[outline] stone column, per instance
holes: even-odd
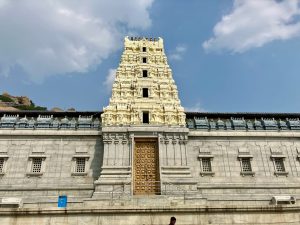
[[[160,152],[160,158],[162,162],[161,167],[161,174],[162,190],[168,190],[170,194],[177,192],[196,192],[196,186],[197,182],[192,178],[190,167],[188,164],[187,155],[187,133],[173,132],[174,133],[167,132],[169,133],[161,135],[160,140],[160,146],[162,149]]]
[[[97,181],[94,182],[95,186],[95,191],[92,198],[109,198],[113,195],[120,195],[131,191],[131,154],[130,152],[128,135],[123,133],[118,133],[114,131],[110,132],[105,131],[107,132],[103,134],[104,151],[103,158],[103,164],[100,175]]]
[[[174,144],[175,156],[175,165],[178,166],[182,166],[182,159],[180,146],[179,137],[176,137],[176,139],[172,141],[176,144]]]

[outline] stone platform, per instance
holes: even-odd
[[[202,225],[206,224],[221,225],[237,224],[242,225],[298,225],[300,220],[300,205],[264,206],[252,206],[222,205],[213,207],[194,205],[181,204],[173,205],[171,201],[169,206],[165,205],[158,206],[157,204],[164,202],[155,198],[152,200],[157,201],[156,205],[147,201],[142,198],[136,199],[137,205],[114,205],[112,206],[102,205],[100,200],[86,203],[85,207],[81,207],[73,205],[68,206],[66,209],[62,208],[32,205],[27,209],[28,205],[23,208],[0,208],[0,224],[29,225],[38,223],[40,225],[80,225],[84,224],[107,225],[105,224],[114,225],[162,225],[168,224],[170,216],[175,216],[177,219],[177,224],[184,225]]]

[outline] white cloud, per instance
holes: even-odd
[[[280,1],[272,0],[235,0],[232,12],[230,14],[223,16],[222,20],[215,25],[214,30],[214,37],[211,38],[203,43],[204,50],[211,51],[228,50],[235,53],[240,53],[255,47],[260,47],[267,43],[277,40],[285,40],[299,36],[300,36],[300,0],[284,0]]]
[[[202,108],[201,104],[199,102],[194,105],[189,107],[184,107],[185,111],[188,112],[205,112],[206,110]]]
[[[187,49],[188,48],[184,45],[181,44],[176,46],[175,50],[171,51],[171,53],[170,53],[168,58],[171,60],[178,60],[176,61],[182,60],[182,58]]]
[[[115,80],[116,72],[118,70],[114,69],[109,69],[109,71],[104,82],[103,81],[103,85],[104,85],[107,92],[110,93],[112,89],[113,84]]]
[[[44,78],[56,74],[63,74],[75,72],[80,73],[86,72],[91,68],[99,63],[113,52],[122,46],[123,36],[129,32],[135,32],[135,29],[147,29],[151,24],[148,11],[152,4],[152,0],[131,0],[127,1],[119,0],[112,1],[100,0],[67,0],[63,1],[55,0],[30,0],[16,1],[0,0],[0,26],[1,30],[0,51],[0,75],[9,75],[14,67],[19,67],[25,71],[30,76],[33,81],[40,81]]]

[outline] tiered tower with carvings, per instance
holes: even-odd
[[[102,115],[102,126],[135,125],[145,124],[158,125],[185,126],[185,116],[184,109],[181,105],[178,95],[177,87],[172,76],[172,72],[168,64],[166,55],[164,54],[163,38],[131,38],[125,37],[124,43],[125,47],[122,55],[120,64],[116,72],[116,75],[112,90],[112,95],[108,106],[104,108],[104,112]]]

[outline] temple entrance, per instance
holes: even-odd
[[[133,162],[133,169],[134,173],[133,180],[134,181],[133,188],[133,193],[136,195],[151,195],[160,194],[160,190],[159,167],[159,163],[158,144],[157,139],[151,139],[141,138],[139,139],[135,139],[134,157]]]

